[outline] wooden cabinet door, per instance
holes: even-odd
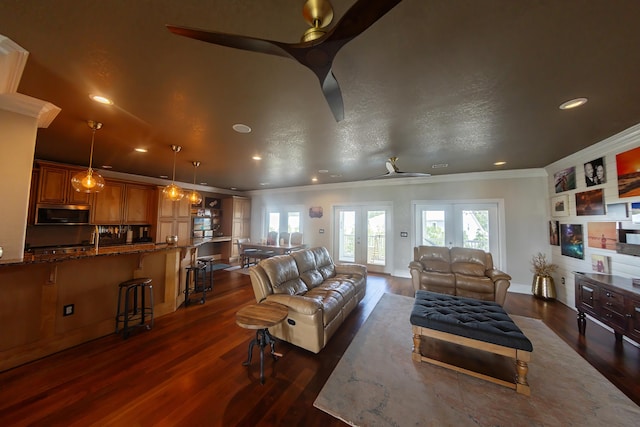
[[[175,225],[175,233],[178,237],[178,245],[184,245],[189,243],[191,236],[191,223],[190,218],[186,220],[176,220]]]
[[[177,204],[176,210],[177,208],[177,218],[184,218],[182,219],[190,218],[191,212],[191,204],[187,197],[184,197],[183,199],[177,202],[173,202]]]
[[[90,194],[75,191],[71,185],[71,179],[75,173],[81,170],[69,169],[63,167],[47,166],[42,165],[40,169],[40,174],[37,199],[38,203],[59,204],[89,204],[90,200]]]
[[[169,219],[167,220],[159,220],[157,225],[156,242],[159,243],[166,243],[166,237],[175,234],[173,229],[174,225],[174,219]]]
[[[163,218],[174,218],[174,204],[176,203],[164,197],[164,194],[162,193],[162,189],[159,189],[157,193],[158,193],[158,217]]]
[[[103,190],[95,194],[92,215],[92,223],[101,225],[114,224],[118,225],[123,223],[124,183],[114,182],[107,181]]]
[[[69,185],[70,180],[68,170],[63,168],[45,167],[41,167],[38,194],[38,203],[65,204],[66,202],[66,190]]]
[[[150,217],[151,209],[153,202],[154,188],[132,184],[126,184],[125,193],[125,200],[124,223],[127,224],[149,224],[152,222]]]

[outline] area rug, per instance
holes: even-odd
[[[640,408],[607,380],[539,320],[516,316],[510,316],[532,342],[534,349],[529,367],[528,379],[531,389],[531,397],[518,394],[514,390],[440,367],[412,361],[412,333],[409,318],[414,299],[385,293],[350,345],[314,402],[314,406],[353,426],[632,426],[640,420]]]

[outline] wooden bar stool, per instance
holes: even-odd
[[[115,334],[119,332],[120,321],[123,323],[123,339],[127,339],[132,328],[143,326],[147,329],[152,329],[154,320],[153,314],[154,300],[152,281],[152,278],[134,278],[119,284],[117,311],[116,317]],[[145,324],[147,319],[149,319],[149,324]],[[147,297],[149,305],[147,306]]]

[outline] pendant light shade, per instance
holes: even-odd
[[[194,189],[189,192],[187,196],[189,200],[192,205],[199,205],[202,201],[202,195]],[[199,168],[200,162],[198,161],[193,161],[192,164],[194,167],[194,178],[193,182],[195,186],[196,183],[196,173],[198,166]]]
[[[175,145],[171,145],[171,149],[173,150],[174,154],[173,170],[172,183],[168,185],[163,189],[163,193],[164,197],[172,201],[178,201],[182,199],[185,194],[182,188],[181,188],[175,184],[175,173],[176,157],[178,152],[181,151],[182,146]]]
[[[71,180],[71,184],[75,191],[87,193],[96,193],[102,190],[105,184],[104,178],[96,171],[92,170],[92,162],[95,134],[96,130],[101,129],[102,123],[89,120],[88,125],[92,130],[92,136],[90,153],[89,168],[85,171],[79,172],[74,175]]]

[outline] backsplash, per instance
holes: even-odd
[[[94,230],[94,226],[88,225],[67,225],[69,226],[61,225],[48,226],[44,225],[28,225],[26,231],[25,249],[32,247],[64,245],[75,245],[90,244],[91,234]]]

